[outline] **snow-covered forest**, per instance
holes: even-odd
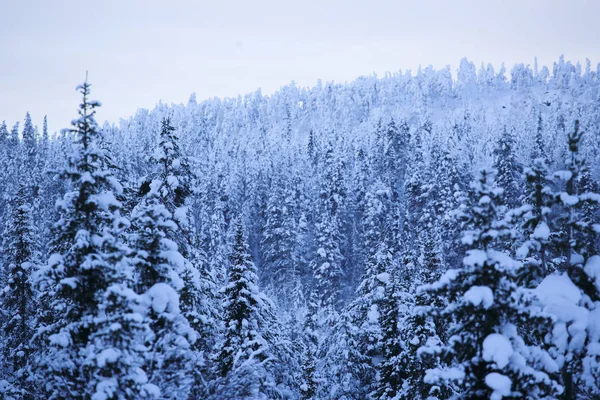
[[[160,104],[117,123],[97,124],[103,113],[88,81],[77,87],[82,99],[70,128],[52,135],[43,116],[26,115],[23,123],[8,121],[0,126],[0,220],[2,224],[0,263],[0,398],[5,399],[479,399],[599,399],[600,387],[600,66],[572,64],[561,58],[551,66],[477,67],[464,58],[457,71],[428,69],[365,77],[343,84],[318,82],[313,88],[301,88],[292,83],[270,96],[257,92],[235,98],[198,101],[193,93],[186,105]]]

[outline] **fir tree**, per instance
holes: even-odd
[[[455,380],[462,397],[469,398],[505,397],[510,398],[545,398],[558,394],[559,386],[547,373],[556,372],[556,368],[542,363],[544,357],[548,358],[541,349],[534,350],[518,332],[517,326],[527,323],[543,335],[547,331],[550,320],[528,305],[527,292],[518,287],[516,277],[521,266],[507,254],[495,249],[499,241],[511,236],[510,226],[498,216],[502,193],[502,189],[495,189],[489,171],[483,170],[477,182],[473,184],[463,219],[466,226],[462,241],[471,247],[464,259],[464,268],[457,270],[449,270],[436,282],[422,288],[429,293],[447,296],[449,304],[433,313],[453,321],[449,329],[447,345],[424,346],[421,352],[440,355],[447,368],[434,368],[427,371],[424,382],[433,384]],[[519,354],[517,358],[506,356],[511,354]]]
[[[226,322],[225,339],[221,350],[218,356],[218,372],[222,379],[216,393],[222,398],[273,398],[275,394],[275,385],[271,371],[272,365],[275,361],[273,349],[273,343],[269,343],[266,336],[268,330],[274,328],[270,324],[274,318],[271,301],[258,290],[256,268],[250,258],[249,252],[241,219],[236,222],[234,244],[230,259],[228,282],[224,292],[225,298],[225,312]]]
[[[36,144],[35,131],[32,122],[30,114],[26,112],[25,120],[23,128],[22,137],[25,153],[29,160],[30,163],[35,157]]]
[[[124,281],[127,270],[124,257],[126,249],[118,237],[129,224],[119,213],[121,205],[114,195],[121,193],[121,187],[107,167],[112,164],[108,155],[101,147],[102,135],[95,121],[95,109],[101,103],[89,99],[90,84],[86,82],[78,87],[83,99],[79,111],[79,118],[74,120],[71,132],[75,138],[73,155],[61,176],[70,182],[71,189],[59,203],[60,219],[55,225],[52,252],[46,268],[41,275],[42,298],[45,306],[40,319],[49,323],[41,329],[41,338],[44,344],[37,356],[38,382],[42,385],[45,398],[87,398],[102,390],[102,383],[90,386],[90,376],[101,376],[105,379],[117,379],[112,388],[116,397],[130,390],[131,386],[124,387],[117,376],[123,371],[111,370],[107,372],[98,360],[102,358],[103,349],[97,348],[93,339],[104,328],[100,322],[103,317],[117,322],[125,316],[115,309],[115,314],[106,314],[106,293],[113,285]],[[125,337],[131,333],[122,329],[115,329],[115,334]]]
[[[21,185],[12,200],[10,217],[7,221],[1,252],[2,270],[5,275],[2,281],[3,288],[0,292],[0,304],[2,304],[0,323],[2,358],[1,366],[3,374],[23,398],[33,398],[32,388],[27,379],[29,375],[27,369],[33,349],[29,343],[35,328],[34,324],[36,304],[33,288],[33,276],[35,267],[39,260],[38,248],[33,224],[31,206],[27,203],[31,193],[26,186]]]
[[[509,208],[513,208],[517,206],[520,198],[520,176],[521,170],[516,157],[514,135],[505,126],[497,142],[494,151],[494,168],[498,171],[496,179],[497,185],[504,190],[505,195],[503,197],[504,205]]]

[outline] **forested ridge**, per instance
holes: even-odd
[[[193,93],[185,106],[160,103],[152,110],[141,109],[130,118],[100,126],[101,103],[92,99],[89,81],[77,87],[82,99],[70,128],[54,134],[27,114],[23,123],[0,124],[0,395],[2,399],[547,399],[600,399],[600,66],[573,64],[561,57],[551,68],[521,64],[497,71],[490,65],[477,67],[464,58],[454,76],[449,67],[362,77],[345,84],[319,82],[311,89],[290,84],[268,97],[259,91],[235,98],[198,101]]]

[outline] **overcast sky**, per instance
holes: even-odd
[[[600,0],[412,0],[329,1],[325,0],[211,0],[138,0],[0,0],[0,119],[11,125],[30,111],[35,123],[41,125],[43,115],[47,113],[52,131],[64,128],[75,115],[79,99],[74,89],[88,70],[94,98],[104,103],[98,114],[99,122],[132,115],[138,107],[151,108],[161,99],[167,102],[186,103],[191,92],[196,92],[198,101],[215,96],[234,96],[262,88],[264,93],[270,93],[293,80],[302,86],[311,86],[319,80],[349,81],[361,75],[417,68],[419,64],[440,67],[450,64],[454,70],[464,55],[478,65],[483,61],[499,66],[504,60],[508,67],[517,62],[532,64],[535,55],[541,64],[551,65],[561,53],[574,62],[589,58],[595,66],[600,60]]]

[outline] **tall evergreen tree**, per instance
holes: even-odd
[[[23,398],[33,398],[32,388],[28,380],[29,374],[27,370],[33,350],[30,344],[30,340],[35,328],[34,323],[36,307],[36,301],[33,289],[33,275],[39,260],[38,248],[33,224],[31,207],[29,203],[30,191],[28,187],[21,185],[13,197],[10,209],[10,217],[7,221],[3,236],[1,263],[3,273],[2,288],[0,292],[0,302],[2,306],[0,322],[2,357],[1,367],[2,377],[10,382]]]
[[[521,187],[520,180],[521,168],[516,158],[515,149],[515,140],[512,132],[505,126],[497,142],[494,151],[494,167],[497,171],[496,181],[498,186],[503,189],[505,193],[503,197],[504,205],[511,209],[518,206],[521,192],[520,187]]]
[[[471,247],[464,259],[464,268],[447,271],[437,282],[423,287],[429,293],[446,296],[450,304],[433,313],[454,322],[449,328],[447,345],[425,346],[421,351],[434,354],[439,353],[447,368],[435,368],[427,371],[424,382],[431,383],[455,381],[462,396],[466,398],[524,398],[548,398],[559,393],[559,386],[547,373],[556,373],[556,366],[541,362],[549,357],[541,350],[534,350],[519,333],[517,327],[527,323],[543,336],[547,331],[551,321],[529,306],[526,291],[519,288],[516,277],[521,266],[507,254],[496,249],[500,240],[510,238],[511,232],[510,226],[498,216],[502,190],[495,189],[491,172],[483,170],[477,182],[473,184],[464,218],[466,229],[462,241]]]
[[[54,227],[54,236],[51,247],[52,253],[41,275],[41,285],[44,308],[39,318],[47,324],[41,327],[42,346],[37,355],[37,380],[45,398],[88,398],[106,395],[107,391],[119,399],[134,388],[125,382],[143,382],[144,372],[127,363],[117,363],[119,356],[113,354],[107,359],[106,349],[97,347],[96,339],[104,328],[103,320],[108,319],[112,321],[113,335],[124,339],[132,333],[127,331],[126,316],[121,309],[112,309],[104,302],[111,298],[107,295],[115,286],[126,282],[127,268],[124,257],[126,249],[118,237],[129,224],[119,213],[121,205],[114,195],[121,193],[121,187],[107,167],[112,164],[108,155],[101,147],[102,135],[95,121],[95,109],[101,103],[89,99],[90,84],[86,82],[77,88],[84,97],[79,110],[79,118],[74,120],[71,132],[75,138],[73,154],[61,176],[70,182],[71,189],[58,204],[61,217]],[[140,392],[131,394],[128,398],[137,397]],[[112,365],[106,369],[106,362]],[[120,376],[131,376],[124,379]]]
[[[276,361],[274,343],[268,339],[276,333],[268,331],[276,327],[272,324],[275,318],[272,302],[257,288],[258,280],[254,264],[251,260],[242,222],[239,218],[236,222],[234,244],[230,259],[228,284],[225,289],[225,307],[226,327],[224,343],[218,357],[218,369],[221,379],[215,393],[218,398],[279,398],[272,372],[273,365]]]

